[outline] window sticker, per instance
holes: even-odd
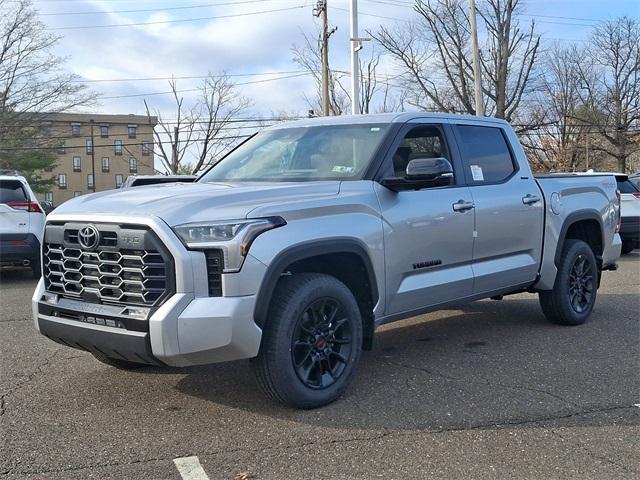
[[[339,173],[353,173],[354,169],[354,167],[348,166],[343,166],[337,165],[332,168],[332,172]]]
[[[380,130],[380,128],[378,127],[373,127],[369,130],[372,132],[379,132]]]
[[[471,173],[472,173],[472,177],[474,181],[484,181],[484,179],[483,172],[481,167],[477,165],[470,165]]]

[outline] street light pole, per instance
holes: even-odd
[[[469,10],[472,44],[473,67],[475,86],[475,112],[477,116],[484,116],[484,111],[482,98],[481,81],[481,74],[479,58],[479,52],[477,32],[477,25],[475,0],[469,0]]]
[[[92,168],[93,192],[96,192],[96,187],[95,164],[95,155],[94,132],[94,120],[90,118],[91,130],[91,156]]]
[[[362,48],[358,34],[358,9],[357,0],[351,0],[350,5],[350,43],[351,65],[351,95],[352,93],[351,110],[352,114],[356,115],[362,113],[360,112],[359,71],[358,51]]]

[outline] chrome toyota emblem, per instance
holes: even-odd
[[[82,228],[78,231],[78,241],[81,247],[88,250],[94,250],[98,245],[100,240],[100,236],[99,232],[96,227],[92,225],[87,226]]]

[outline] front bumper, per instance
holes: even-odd
[[[81,312],[78,308],[71,314],[65,314],[66,308],[57,308],[44,300],[44,284],[41,278],[33,296],[33,315],[36,328],[44,335],[57,342],[74,348],[103,354],[113,358],[154,365],[187,366],[214,363],[253,357],[257,355],[261,339],[261,331],[253,319],[255,296],[197,298],[183,294],[176,294],[166,301],[148,320],[148,332],[116,326],[118,317],[107,311]]]
[[[254,310],[259,283],[266,273],[266,266],[248,254],[241,272],[222,276],[224,297],[208,297],[206,261],[204,253],[186,250],[166,224],[158,219],[105,216],[104,222],[147,224],[154,231],[169,250],[175,262],[176,291],[158,307],[137,323],[133,315],[129,314],[125,305],[104,305],[56,297],[45,291],[44,280],[40,280],[32,297],[33,317],[36,329],[53,340],[78,349],[102,353],[108,356],[140,363],[181,367],[256,357],[261,339],[261,329],[254,323]],[[87,221],[82,215],[70,217],[64,216],[63,221]],[[90,221],[98,221],[94,216]]]

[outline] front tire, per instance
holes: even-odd
[[[357,302],[348,287],[334,277],[315,273],[302,273],[282,278],[277,286],[270,308],[268,322],[264,329],[260,351],[254,363],[256,375],[261,388],[273,399],[290,406],[303,409],[317,408],[332,402],[342,395],[351,381],[360,358],[362,343],[362,321]]]
[[[542,309],[548,320],[557,324],[573,326],[583,324],[589,317],[593,309],[596,299],[598,276],[598,269],[595,256],[589,245],[583,241],[571,239],[565,242],[553,290],[539,292],[539,298]]]

